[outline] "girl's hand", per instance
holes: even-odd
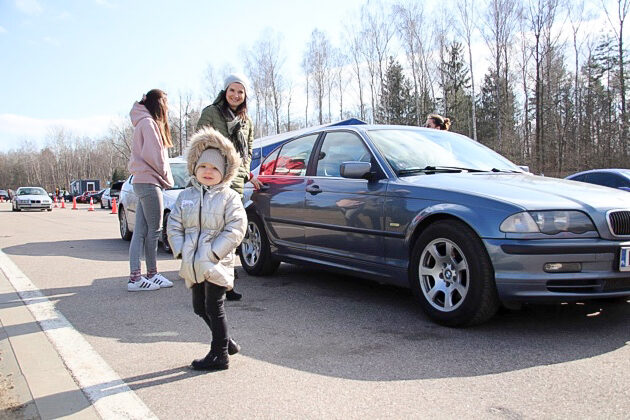
[[[260,181],[259,181],[257,177],[253,176],[250,178],[249,182],[251,182],[256,190],[259,190],[263,185],[264,184]]]

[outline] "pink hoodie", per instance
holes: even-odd
[[[145,106],[135,102],[130,112],[130,116],[134,129],[132,149],[130,160],[128,165],[128,169],[133,176],[132,183],[147,183],[157,185],[164,188],[169,188],[173,186],[174,182],[168,161],[168,154],[167,149],[163,144],[157,124]]]

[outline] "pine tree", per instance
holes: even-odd
[[[411,83],[405,76],[401,65],[392,57],[390,57],[384,80],[382,84],[380,102],[375,117],[375,122],[383,124],[413,125],[415,120],[415,102],[411,93],[412,89]]]

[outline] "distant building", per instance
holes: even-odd
[[[71,182],[70,187],[70,191],[73,196],[81,195],[86,191],[100,191],[100,180],[92,180],[84,179],[82,180],[75,180]]]

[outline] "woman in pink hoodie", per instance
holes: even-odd
[[[134,130],[132,150],[128,168],[133,176],[131,182],[138,200],[135,225],[129,251],[130,267],[130,276],[127,287],[128,291],[149,291],[173,286],[172,282],[158,273],[156,261],[158,239],[162,229],[163,211],[164,211],[162,190],[173,186],[174,183],[168,160],[168,148],[173,147],[168,120],[167,94],[159,89],[153,89],[143,96],[142,101],[134,103],[130,115]],[[141,276],[140,257],[144,248],[147,273],[146,277]]]

